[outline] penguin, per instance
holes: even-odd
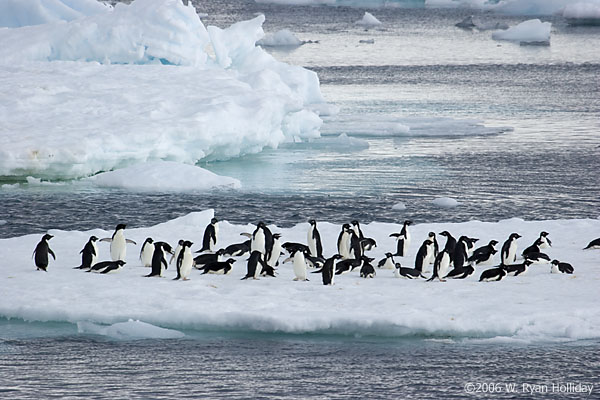
[[[247,274],[241,279],[244,280],[250,278],[254,279],[258,279],[261,273],[264,262],[262,258],[262,253],[258,250],[253,250],[250,255],[247,265]]]
[[[279,264],[279,259],[281,255],[282,251],[282,245],[280,240],[281,236],[281,234],[277,233],[273,235],[273,246],[269,257],[267,260],[267,264],[273,268],[278,266]]]
[[[145,277],[162,276],[163,270],[163,265],[165,270],[169,267],[166,258],[166,253],[173,254],[172,248],[168,243],[164,242],[154,242],[154,250],[152,260],[151,273]]]
[[[512,233],[509,237],[504,243],[501,250],[501,264],[505,265],[515,263],[516,259],[517,249],[517,245],[516,240],[522,237],[517,233]]]
[[[326,260],[324,258],[314,257],[307,254],[305,254],[305,258],[307,263],[308,268],[322,268]]]
[[[350,236],[350,257],[356,259],[360,259],[363,255],[363,248],[361,244],[361,240],[352,228],[349,232]]]
[[[290,255],[294,252],[297,251],[301,251],[305,253],[305,254],[310,253],[310,249],[309,246],[300,243],[292,242],[286,242],[282,244],[282,248],[286,250]]]
[[[531,261],[533,263],[537,264],[541,264],[550,263],[550,258],[547,254],[540,252],[531,252],[524,256],[524,259]]]
[[[177,276],[173,279],[178,281],[181,277],[182,280],[188,280],[189,275],[191,271],[194,260],[194,258],[191,252],[191,246],[194,244],[190,241],[185,240],[182,245],[176,262],[177,270]]]
[[[409,220],[404,221],[403,226],[400,233],[393,233],[388,236],[391,237],[395,237],[397,241],[397,252],[393,255],[403,257],[407,255],[408,249],[410,245],[411,239],[411,235],[408,228],[413,222]]]
[[[540,234],[539,240],[541,241],[541,244],[538,246],[542,249],[548,248],[552,246],[552,242],[551,241],[548,237],[549,233],[544,231],[543,230]]]
[[[454,254],[455,247],[457,242],[455,238],[447,231],[444,231],[440,233],[441,236],[445,236],[447,240],[446,241],[444,249],[445,250],[447,251],[451,258]]]
[[[352,271],[356,268],[362,267],[364,260],[363,258],[357,259],[343,259],[343,257],[342,256],[342,260],[337,263],[336,266],[336,270],[335,274],[337,275],[341,275]]]
[[[360,224],[358,220],[353,220],[352,222],[351,220],[352,229],[357,236],[359,240],[361,240],[365,238],[362,231],[360,227]]]
[[[273,244],[273,238],[271,232],[264,222],[260,221],[252,235],[251,240],[251,247],[250,251],[252,252],[256,250],[260,251],[267,260],[270,255]]]
[[[97,263],[91,266],[91,268],[87,272],[106,273],[119,270],[126,262],[122,260],[115,261],[105,261]]]
[[[111,238],[104,238],[99,241],[102,242],[110,242],[110,249],[111,259],[114,261],[121,260],[125,260],[126,256],[126,244],[128,243],[136,245],[135,241],[125,238],[124,231],[126,224],[118,224]]]
[[[551,261],[551,273],[560,273],[573,274],[574,270],[574,269],[571,264],[559,261],[555,259]]]
[[[96,263],[98,252],[96,241],[99,239],[95,236],[91,236],[88,241],[84,247],[80,252],[82,255],[82,261],[80,266],[73,269],[90,269],[92,265]]]
[[[208,253],[199,255],[194,258],[193,266],[198,269],[204,269],[204,266],[210,263],[219,262],[222,255],[224,255],[225,249],[220,249],[215,253]]]
[[[530,260],[526,259],[523,263],[517,264],[503,265],[502,267],[506,273],[507,276],[517,276],[526,272],[527,272],[528,267],[534,263]]]
[[[217,218],[212,218],[210,222],[206,227],[204,231],[203,238],[202,247],[197,253],[208,251],[214,251],[218,238],[219,229],[218,222],[219,222]]]
[[[377,247],[377,245],[375,239],[371,238],[362,238],[364,239],[360,239],[360,244],[362,249],[363,255],[365,251],[369,251],[376,247]]]
[[[342,259],[345,260],[353,258],[350,253],[350,244],[351,232],[353,233],[350,227],[350,224],[343,224],[342,229],[338,237],[337,244],[338,254],[342,255]]]
[[[323,251],[321,239],[320,234],[317,228],[316,220],[312,219],[308,221],[310,225],[307,234],[307,241],[310,253],[311,256],[318,257],[323,257]]]
[[[153,239],[149,237],[144,241],[140,253],[140,258],[143,267],[150,267],[152,263],[152,257],[154,250]]]
[[[599,238],[592,240],[584,249],[584,250],[591,249],[600,249],[600,238]]]
[[[434,250],[433,253],[433,257],[430,258],[430,260],[429,264],[432,264],[437,256],[439,252],[439,246],[437,241],[435,232],[430,232],[428,233],[428,237],[427,239],[432,241],[433,243]]]
[[[470,242],[469,238],[465,236],[461,236],[456,244],[452,258],[453,265],[455,269],[459,269],[459,270],[463,268],[464,264],[468,257],[468,246]]]
[[[230,256],[241,256],[245,254],[246,253],[250,252],[251,242],[251,240],[247,240],[247,241],[240,243],[230,245],[225,248],[223,252],[223,255]]]
[[[378,268],[385,269],[394,270],[395,268],[395,261],[394,261],[392,253],[388,252],[389,253],[385,253],[385,258],[381,259],[378,263]]]
[[[438,255],[435,260],[433,269],[433,273],[431,277],[426,281],[428,282],[432,281],[436,278],[442,282],[446,281],[443,279],[448,273],[451,260],[450,254],[448,250],[444,249]]]
[[[474,250],[475,243],[479,240],[478,238],[474,238],[466,237],[465,235],[464,239],[465,238],[467,257],[471,256]]]
[[[409,279],[424,278],[425,278],[420,271],[414,268],[412,268],[402,267],[400,263],[396,263],[395,265],[394,276],[397,278],[401,278],[401,277]]]
[[[343,256],[336,254],[326,260],[321,270],[322,275],[322,279],[323,285],[334,285],[335,271],[335,264],[336,260],[340,260]]]
[[[491,240],[487,245],[478,248],[478,249],[474,250],[473,254],[469,257],[467,261],[470,262],[472,266],[482,265],[486,265],[492,262],[493,257],[497,252],[495,246],[499,243],[495,240]]]
[[[452,279],[464,279],[473,274],[475,269],[472,265],[466,265],[461,268],[455,268],[447,274],[444,278],[445,279],[449,278]]]
[[[504,277],[506,276],[506,272],[501,264],[500,266],[496,267],[483,271],[480,277],[479,282],[499,281]]]
[[[360,271],[360,277],[365,278],[374,278],[376,274],[375,270],[370,262],[363,262],[363,264]]]
[[[415,269],[422,273],[425,266],[429,265],[434,253],[434,243],[430,239],[426,239],[422,244],[419,249],[416,255],[415,260]]]
[[[529,254],[536,253],[540,253],[543,242],[541,239],[536,239],[536,241],[530,246],[523,250],[522,255],[524,257],[525,257]]]
[[[45,234],[40,241],[36,246],[32,255],[34,257],[34,261],[37,268],[37,270],[42,270],[47,272],[47,269],[49,261],[48,257],[49,253],[56,261],[55,253],[50,249],[48,241],[55,236],[49,234]]]
[[[173,252],[169,261],[169,264],[172,264],[173,260],[177,260],[178,258],[184,242],[184,240],[180,239],[182,240],[179,240],[174,252]]]
[[[307,267],[304,253],[300,251],[295,251],[292,256],[293,260],[293,271],[295,275],[294,281],[308,281],[307,276]]]
[[[232,269],[234,263],[236,259],[230,258],[225,261],[217,261],[208,263],[201,269],[203,270],[202,274],[220,274],[227,275]]]

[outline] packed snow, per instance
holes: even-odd
[[[287,29],[283,29],[276,32],[267,34],[261,39],[256,42],[257,45],[271,47],[286,47],[301,46],[304,42],[297,38],[294,33]]]
[[[192,5],[184,6],[180,0],[136,0],[129,5],[120,3],[112,11],[62,22],[0,30],[0,90],[11,95],[0,98],[0,176],[10,176],[63,179],[78,178],[147,161],[166,160],[189,164],[204,160],[226,159],[260,151],[267,146],[273,148],[296,137],[305,138],[318,137],[321,120],[315,110],[326,110],[316,74],[303,68],[279,62],[254,43],[265,35],[262,28],[265,16],[260,15],[249,21],[242,21],[224,29],[212,26],[205,28]],[[3,17],[16,19],[15,11]]]
[[[139,191],[178,191],[200,191],[217,188],[224,189],[236,189],[242,187],[238,179],[217,175],[212,172],[200,167],[167,161],[155,161],[136,165],[98,174],[88,179],[98,186],[125,189]]]
[[[492,38],[496,40],[500,40],[515,41],[524,44],[549,44],[550,40],[551,22],[543,22],[538,19],[531,19],[523,22],[506,30],[493,32]]]
[[[565,7],[563,13],[563,17],[566,18],[569,23],[573,25],[600,25],[600,1],[592,2],[579,2],[574,4],[570,4]]]
[[[125,236],[137,242],[137,246],[130,245],[124,268],[116,274],[96,274],[74,269],[81,261],[80,251],[90,236],[111,237],[112,231],[94,228],[86,232],[51,230],[50,248],[56,253],[57,261],[51,259],[47,273],[36,270],[30,254],[43,233],[0,240],[0,285],[3,295],[0,301],[0,316],[31,321],[66,321],[79,324],[80,332],[107,335],[143,337],[164,337],[161,332],[178,337],[178,332],[155,330],[146,324],[170,330],[217,330],[386,336],[395,337],[422,335],[437,337],[474,338],[527,341],[566,341],[600,338],[600,307],[596,301],[600,271],[597,267],[598,250],[582,250],[590,240],[600,236],[600,221],[595,219],[580,220],[524,221],[516,218],[497,222],[431,223],[411,226],[412,242],[407,256],[395,258],[404,266],[412,267],[417,249],[430,232],[448,231],[457,238],[462,235],[479,238],[476,247],[483,246],[493,238],[501,243],[514,231],[524,236],[518,242],[518,254],[537,239],[541,231],[548,232],[553,246],[544,250],[550,257],[573,264],[574,275],[550,274],[550,264],[533,264],[525,275],[504,278],[501,282],[478,282],[479,274],[488,267],[477,266],[475,274],[466,279],[428,282],[395,278],[391,270],[378,269],[375,279],[361,279],[356,271],[336,277],[335,286],[323,286],[320,274],[309,274],[309,282],[294,281],[291,263],[280,264],[277,277],[240,281],[246,273],[246,256],[238,257],[229,275],[201,275],[200,271],[193,269],[190,281],[172,281],[176,274],[174,264],[170,265],[163,278],[145,278],[150,269],[140,266],[139,249],[147,236],[174,244],[180,239],[189,239],[195,243],[191,250],[200,249],[204,229],[214,215],[212,209],[190,214],[152,227],[125,229]],[[361,225],[364,235],[376,239],[377,247],[366,254],[378,260],[387,252],[396,250],[396,241],[388,234],[401,231],[401,224],[373,223]],[[253,231],[254,225],[236,225],[221,221],[218,248],[245,240],[240,233]],[[318,220],[325,256],[333,255],[341,226]],[[303,223],[291,228],[269,227],[273,232],[282,234],[282,241],[305,243],[309,223]],[[109,243],[98,243],[99,260],[109,259]],[[500,262],[498,253],[493,264]]]
[[[0,27],[5,27],[12,28],[63,21],[69,21],[86,16],[94,15],[109,12],[112,7],[102,2],[95,0],[26,0],[0,0]]]
[[[372,27],[377,26],[382,24],[375,16],[368,12],[365,12],[363,16],[360,20],[356,21],[355,24],[368,28],[368,27]]]

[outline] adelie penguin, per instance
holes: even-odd
[[[500,266],[483,271],[481,275],[480,276],[479,282],[499,281],[504,277],[506,276],[506,272],[503,267],[503,265],[500,265]]]
[[[450,256],[452,259],[457,242],[455,238],[447,231],[444,231],[440,233],[439,234],[446,237],[446,242],[444,248]]]
[[[214,251],[218,240],[219,227],[218,222],[219,222],[217,218],[212,218],[210,222],[206,227],[204,231],[203,238],[202,247],[197,253],[208,251]]]
[[[310,225],[307,234],[307,241],[309,250],[311,256],[323,258],[323,251],[321,239],[320,234],[317,228],[317,224],[316,220],[312,219],[308,221]]]
[[[370,262],[363,262],[363,264],[360,271],[360,277],[365,278],[374,278],[376,274],[375,270]]]
[[[449,278],[452,279],[464,279],[473,274],[474,270],[473,266],[469,265],[467,265],[460,268],[455,268],[447,274],[444,278],[445,279]]]
[[[516,259],[517,251],[517,239],[522,237],[517,233],[512,233],[509,237],[504,243],[501,250],[501,264],[506,265],[515,263]]]
[[[118,224],[111,238],[104,238],[99,241],[102,242],[110,242],[110,249],[111,259],[114,261],[121,260],[125,260],[126,256],[126,244],[128,243],[136,245],[135,241],[125,238],[124,231],[127,225],[123,224]]]
[[[450,253],[445,249],[438,254],[435,260],[433,269],[433,273],[431,277],[426,281],[428,282],[433,281],[436,277],[440,281],[444,282],[443,278],[448,274],[449,268],[451,261]]]
[[[370,262],[374,260],[370,258],[363,255],[360,259],[343,259],[336,264],[336,270],[335,275],[341,275],[353,271],[354,269],[362,267],[365,262]]]
[[[250,238],[249,240],[245,241],[245,242],[233,244],[226,247],[223,251],[223,255],[230,256],[241,256],[245,254],[246,253],[250,252],[251,242]]]
[[[199,255],[194,258],[194,267],[198,269],[204,269],[204,266],[208,264],[221,261],[220,257],[224,255],[225,251],[224,249],[220,249],[215,253],[211,253],[203,254]]]
[[[169,264],[172,264],[173,261],[177,259],[183,246],[184,240],[178,240],[178,244],[175,249],[174,252],[171,253],[172,255],[169,261]]]
[[[364,239],[364,236],[362,231],[360,227],[360,224],[358,220],[353,220],[352,222],[351,220],[352,229],[359,239],[359,240]]]
[[[526,259],[523,263],[517,264],[503,265],[502,267],[506,273],[507,276],[517,276],[523,274],[527,272],[528,268],[533,262],[529,260]]]
[[[408,249],[410,245],[411,239],[411,235],[408,228],[413,222],[407,219],[404,223],[400,233],[393,233],[388,236],[395,237],[397,241],[397,248],[396,253],[393,255],[403,257],[407,255]]]
[[[266,261],[269,266],[273,268],[277,267],[279,264],[279,259],[282,253],[282,245],[280,239],[282,234],[276,233],[273,236],[273,242],[272,249],[269,256]]]
[[[82,256],[82,261],[80,266],[74,269],[90,269],[92,265],[96,263],[98,252],[96,242],[99,239],[95,236],[91,236],[88,241],[84,247],[80,252]]]
[[[599,238],[592,240],[584,249],[584,250],[591,249],[600,249],[600,238]]]
[[[541,244],[538,246],[542,249],[548,248],[552,246],[552,242],[551,241],[548,237],[549,233],[544,231],[543,230],[540,234],[539,240],[541,241]]]
[[[154,250],[152,259],[151,272],[148,276],[147,274],[146,277],[162,276],[163,272],[168,268],[167,258],[166,253],[173,254],[172,248],[168,243],[164,242],[154,242]]]
[[[431,258],[429,263],[432,264],[437,256],[439,252],[439,246],[437,241],[435,232],[429,232],[427,240],[428,240],[432,241],[434,252],[433,250],[433,255]]]
[[[262,253],[258,250],[254,250],[250,255],[247,264],[247,274],[241,279],[244,280],[250,278],[254,279],[258,279],[262,272],[262,270],[266,265],[262,257],[263,257]]]
[[[378,263],[378,268],[383,269],[394,270],[395,268],[395,264],[396,264],[393,258],[393,254],[389,252],[385,254],[385,258],[381,259]]]
[[[412,268],[402,267],[400,263],[396,263],[395,266],[394,275],[397,279],[402,277],[408,279],[426,278],[420,271],[414,268]]]
[[[33,253],[34,260],[37,270],[47,271],[49,260],[49,253],[55,261],[56,259],[54,252],[50,249],[48,241],[55,236],[49,234],[45,234],[40,241],[36,246]]]
[[[103,274],[114,273],[119,271],[126,263],[125,261],[121,260],[115,261],[105,261],[94,264],[87,272],[94,272]]]
[[[227,275],[232,269],[234,263],[236,259],[230,258],[225,261],[217,261],[208,263],[202,268],[203,272],[202,274],[218,274]]]
[[[294,281],[308,281],[307,276],[307,265],[304,252],[300,251],[296,251],[285,261],[288,261],[291,257],[293,265],[293,271],[295,276]]]
[[[139,257],[143,267],[150,267],[152,263],[152,258],[154,251],[154,242],[152,238],[148,237],[144,242],[140,251],[140,257]]]
[[[543,243],[541,239],[536,239],[536,241],[530,246],[523,250],[522,254],[523,258],[529,254],[535,253],[539,253],[541,251],[541,247]]]
[[[335,273],[335,264],[336,260],[340,260],[343,256],[336,254],[326,260],[321,270],[322,275],[322,279],[323,285],[334,285]]]
[[[269,229],[264,222],[260,221],[251,236],[251,247],[250,251],[252,252],[256,250],[260,251],[264,256],[267,260],[271,253],[273,245],[273,238],[272,233]]]
[[[493,260],[493,256],[497,253],[495,246],[499,243],[495,240],[491,240],[487,245],[480,247],[474,251],[472,255],[468,258],[468,262],[469,262],[474,266],[481,265],[485,265],[489,264]]]
[[[468,246],[470,242],[469,238],[465,236],[461,236],[456,244],[452,258],[452,262],[455,269],[462,269],[468,257]]]
[[[338,237],[337,244],[338,254],[340,254],[343,260],[345,260],[353,258],[350,253],[350,241],[351,235],[355,233],[351,229],[350,224],[343,224],[342,229]]]
[[[574,269],[571,264],[563,262],[561,262],[555,259],[556,260],[552,260],[551,265],[551,273],[559,273],[572,274],[574,273]]]
[[[189,275],[192,269],[194,258],[191,252],[191,246],[194,244],[190,241],[185,240],[182,245],[176,262],[177,272],[177,276],[174,280],[182,279],[183,280],[189,280]]]
[[[419,271],[420,273],[424,272],[424,268],[430,264],[430,260],[435,261],[434,252],[434,244],[430,239],[426,239],[422,244],[419,249],[416,255],[415,260],[415,269]]]

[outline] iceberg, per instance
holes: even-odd
[[[356,21],[355,24],[365,27],[372,27],[376,26],[381,25],[381,22],[374,16],[370,13],[369,12],[365,12],[361,20]]]
[[[25,1],[21,0],[0,0],[0,27],[14,28],[18,27],[43,24],[52,22],[65,21],[69,21],[86,16],[94,15],[104,13],[111,11],[112,7],[105,3],[94,0],[29,0]]]
[[[271,47],[294,47],[302,45],[304,42],[297,38],[294,33],[287,29],[283,29],[273,33],[267,34],[261,39],[256,42],[257,45]]]
[[[492,39],[499,40],[515,41],[523,44],[549,44],[550,40],[551,22],[543,22],[538,19],[531,19],[523,22],[504,31],[496,31],[492,33]]]
[[[278,62],[255,43],[263,37],[263,14],[223,29],[213,26],[205,27],[191,4],[186,7],[180,0],[136,0],[129,4],[120,3],[108,11],[71,20],[0,30],[0,90],[11,95],[0,100],[0,176],[45,178],[54,180],[74,179],[149,161],[165,160],[193,165],[200,161],[223,160],[261,151],[265,147],[275,148],[295,137],[305,138],[318,137],[322,121],[315,110],[327,110],[316,73],[301,67]]]
[[[574,4],[570,4],[565,7],[562,15],[570,25],[600,25],[600,0],[595,2],[579,2]]]

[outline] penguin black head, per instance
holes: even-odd
[[[116,261],[115,261],[117,265],[122,266],[126,264],[127,263],[123,260],[118,260]]]
[[[359,225],[359,221],[358,220],[355,220],[351,221],[351,224],[355,226],[358,226]]]
[[[280,233],[276,233],[272,235],[274,239],[279,239],[281,238],[281,234]]]
[[[225,253],[225,249],[221,248],[222,249],[217,250],[215,254],[218,256],[223,255]]]
[[[403,224],[408,226],[413,224],[414,223],[410,220],[406,220],[403,222],[405,223]]]
[[[429,240],[430,239],[425,239],[427,240],[424,240],[423,244],[427,246],[429,246],[433,244],[433,241]]]
[[[551,261],[551,264],[556,265],[557,265],[561,262],[559,260],[555,259]]]
[[[491,240],[489,243],[489,246],[493,246],[492,247],[496,246],[499,242],[495,240]]]
[[[316,220],[314,219],[310,219],[308,222],[309,224],[313,226],[316,225]]]
[[[183,246],[184,242],[184,240],[179,240],[178,243],[179,246]]]
[[[345,224],[342,225],[342,230],[347,231],[349,231],[351,228],[350,224],[345,223]]]
[[[389,258],[393,256],[393,254],[389,252],[388,252],[386,253],[385,254],[386,258]]]
[[[236,261],[235,259],[231,258],[229,258],[229,259],[225,261],[227,263],[231,265],[232,264]]]
[[[533,261],[529,260],[530,259],[525,259],[524,263],[523,264],[527,266],[529,266],[533,264]]]
[[[152,244],[153,243],[153,239],[149,237],[147,238],[146,239],[144,243],[148,243]]]
[[[118,224],[115,229],[115,231],[122,230],[120,229],[124,229],[126,228],[126,224]]]
[[[42,240],[48,241],[49,240],[55,236],[49,234],[45,234],[42,238]]]
[[[214,224],[218,222],[219,220],[216,218],[212,218],[211,220],[211,224]]]
[[[164,250],[170,253],[174,252],[172,251],[172,247],[167,243],[162,241],[161,246],[163,249]]]
[[[442,231],[444,232],[440,232],[439,235],[448,237],[451,236],[449,232],[447,231]]]
[[[396,264],[395,262],[395,268],[398,269],[402,268],[401,263],[397,262]]]
[[[342,255],[338,254],[334,254],[331,258],[335,260],[343,258]]]
[[[540,237],[545,237],[549,235],[549,233],[544,231],[543,230],[540,234]]]
[[[523,237],[517,233],[512,233],[509,238],[513,239],[517,239]]]
[[[95,242],[98,240],[98,237],[94,236],[91,236],[89,239],[90,241]]]
[[[259,228],[263,228],[265,227],[265,223],[263,221],[259,221],[261,222],[258,222],[257,227]]]
[[[428,236],[431,237],[435,238],[436,235],[435,232],[429,232]]]
[[[193,244],[193,242],[189,241],[185,240],[187,241],[183,241],[182,246],[190,248],[188,247],[191,247]]]

